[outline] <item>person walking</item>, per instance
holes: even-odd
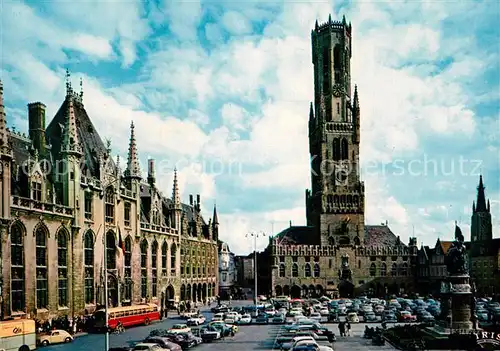
[[[344,322],[339,322],[338,327],[340,336],[342,337],[345,336],[345,327]]]
[[[347,336],[351,336],[351,326],[349,322],[350,321],[347,321],[346,326],[346,328]]]

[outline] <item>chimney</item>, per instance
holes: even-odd
[[[148,162],[148,184],[149,182],[152,186],[155,182],[155,171],[154,167],[155,163],[154,159],[149,159]]]
[[[200,210],[200,206],[201,202],[200,197],[201,199],[200,194],[197,194],[196,200],[197,204],[198,211]]]
[[[190,206],[193,206],[193,195],[191,194],[190,193],[189,198]]]
[[[29,136],[33,143],[33,145],[41,155],[45,153],[46,140],[45,139],[45,113],[46,107],[43,103],[39,102],[36,102],[28,104],[29,130]]]

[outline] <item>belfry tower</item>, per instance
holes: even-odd
[[[319,25],[317,21],[315,27],[311,34],[312,48],[312,60],[314,67],[314,102],[310,104],[309,121],[309,136],[311,163],[312,189],[306,191],[307,225],[317,228],[317,242],[322,245],[359,245],[363,243],[364,233],[364,183],[360,180],[359,161],[360,139],[360,108],[357,87],[352,91],[350,64],[352,53],[352,26],[346,22],[345,17],[340,21],[333,21],[330,16],[327,22]]]
[[[489,200],[486,200],[485,191],[482,175],[481,175],[479,180],[479,184],[477,190],[477,201],[473,203],[472,213],[471,220],[471,242],[480,241],[492,240],[492,219],[490,209],[490,204]]]

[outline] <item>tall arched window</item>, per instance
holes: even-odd
[[[387,266],[385,262],[382,262],[380,268],[380,276],[386,276],[387,274]]]
[[[306,263],[304,267],[304,272],[305,277],[311,277],[311,268],[310,263]]]
[[[68,232],[64,229],[60,229],[57,234],[58,252],[58,306],[68,306]]]
[[[46,228],[40,225],[36,230],[35,236],[36,238],[36,307],[39,309],[46,309],[48,306],[48,277],[47,250],[47,238],[48,236]]]
[[[342,138],[341,151],[341,159],[344,160],[348,160],[348,143],[346,139],[344,138]]]
[[[314,268],[314,277],[319,277],[320,275],[320,267],[319,263],[315,263]]]
[[[11,249],[11,308],[12,312],[24,312],[25,308],[25,273],[24,266],[25,268],[24,256],[24,231],[19,223],[14,223],[10,229]]]
[[[370,276],[374,277],[375,275],[376,277],[376,267],[374,263],[373,262],[370,266]]]
[[[340,140],[337,138],[335,138],[333,142],[333,157],[334,161],[336,161],[340,160],[341,154]]]
[[[391,276],[397,276],[397,265],[396,263],[392,263],[391,270]]]
[[[292,268],[292,277],[298,277],[298,265],[297,263],[293,263]]]
[[[85,233],[84,240],[84,275],[85,273],[84,282],[84,296],[86,304],[93,304],[95,300],[94,296],[94,236],[91,230],[89,230]]]
[[[106,190],[105,197],[105,218],[107,223],[113,223],[114,221],[115,209],[115,196],[113,187],[109,186]]]
[[[172,243],[170,250],[170,261],[171,275],[175,275],[176,273],[176,257],[177,247],[175,243]]]
[[[286,275],[286,269],[284,264],[282,264],[284,263],[280,264],[279,269],[279,276],[281,277],[285,277]]]
[[[148,244],[146,240],[144,239],[141,243],[140,250],[141,248],[141,297],[145,299],[148,295],[147,273],[147,256]]]
[[[151,257],[152,277],[152,296],[155,297],[157,296],[157,270],[158,256],[157,258],[158,252],[158,244],[155,240],[151,247]]]
[[[401,267],[401,275],[403,276],[407,276],[408,274],[408,265],[407,263],[403,263]]]
[[[124,291],[124,299],[130,301],[132,298],[132,241],[130,237],[131,236],[127,236],[124,243],[125,248],[124,263],[125,288]]]
[[[167,262],[168,246],[166,242],[165,241],[162,245],[161,255],[162,269],[162,275],[166,276],[167,274]]]
[[[108,231],[106,235],[106,252],[107,258],[106,262],[107,264],[107,269],[116,269],[116,239],[113,231]]]

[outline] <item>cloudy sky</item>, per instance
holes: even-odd
[[[498,1],[361,2],[295,1],[179,1],[137,2],[126,0],[91,2],[33,1],[27,2],[0,0],[0,76],[4,83],[8,125],[27,132],[27,102],[42,101],[48,106],[47,123],[54,115],[64,99],[65,68],[71,70],[74,87],[83,77],[84,105],[103,138],[111,138],[114,153],[126,158],[130,121],[134,121],[143,166],[149,156],[156,159],[159,185],[166,195],[171,193],[172,170],[177,163],[183,200],[187,201],[189,194],[201,193],[203,213],[210,217],[215,201],[220,215],[221,236],[236,253],[250,253],[253,243],[244,237],[251,231],[275,233],[292,224],[305,224],[304,190],[310,185],[307,127],[309,102],[313,97],[310,33],[316,19],[325,23],[330,12],[333,19],[347,18],[353,25],[352,78],[360,90],[363,176],[366,186],[366,222],[371,225],[385,222],[406,241],[413,232],[423,244],[433,245],[437,237],[452,238],[454,220],[458,220],[468,237],[471,209],[480,172],[484,175],[487,195],[491,200],[495,236],[499,235],[500,214],[499,119],[500,89],[500,6]],[[262,237],[257,245],[264,248],[268,238]]]

